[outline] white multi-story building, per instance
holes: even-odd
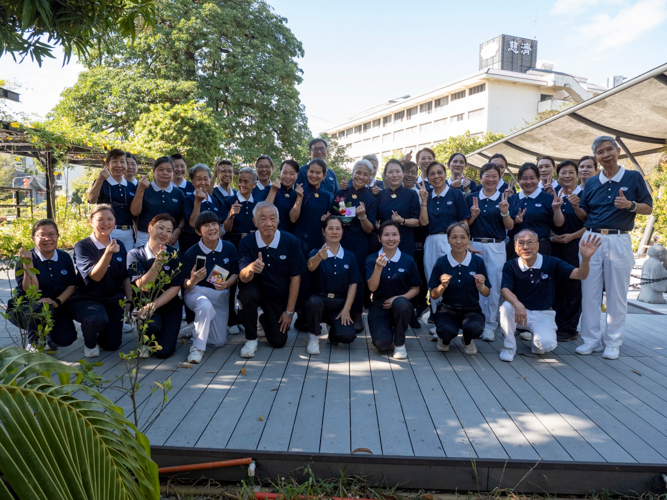
[[[374,154],[383,160],[395,151],[407,152],[433,146],[451,137],[469,132],[476,137],[488,131],[505,134],[522,127],[542,112],[561,109],[572,103],[579,103],[605,91],[606,87],[588,83],[586,78],[554,71],[550,63],[536,63],[537,41],[502,35],[480,46],[480,70],[476,73],[414,97],[405,96],[385,102],[351,116],[348,121],[325,131],[343,145],[349,145],[348,154],[356,160],[367,154]]]

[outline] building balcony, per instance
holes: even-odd
[[[561,111],[572,104],[570,101],[563,100],[557,99],[552,99],[538,102],[537,113],[541,113],[549,111]]]

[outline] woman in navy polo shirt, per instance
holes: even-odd
[[[126,159],[126,170],[124,176],[125,180],[136,188],[138,181],[136,178],[136,175],[138,171],[138,161],[137,156],[127,151],[125,155]]]
[[[485,327],[485,318],[480,305],[480,295],[487,298],[491,292],[485,264],[481,258],[469,252],[470,233],[466,223],[453,223],[447,230],[448,240],[452,248],[451,252],[437,260],[428,284],[432,300],[442,299],[434,316],[438,338],[437,349],[442,352],[449,351],[451,341],[458,336],[459,329],[463,331],[464,345],[464,354],[473,355],[478,352],[473,340],[480,337]]]
[[[578,175],[582,189],[585,187],[586,180],[596,175],[597,175],[598,165],[594,157],[592,156],[583,156],[578,162]]]
[[[279,221],[278,230],[293,233],[294,229],[294,224],[291,219],[292,211],[297,199],[303,197],[303,187],[299,185],[295,187],[295,183],[298,176],[299,166],[295,160],[290,159],[282,162],[280,174],[280,179],[273,182],[265,201],[273,204],[278,208],[279,216]]]
[[[508,233],[510,240],[506,247],[507,253],[507,261],[517,257],[513,241],[515,234],[524,229],[531,229],[539,236],[539,252],[543,255],[551,255],[550,239],[552,228],[562,226],[564,220],[561,209],[562,199],[558,198],[556,193],[548,194],[539,187],[539,172],[537,166],[532,163],[524,163],[519,170],[518,179],[521,189],[519,194],[510,198],[510,214],[514,221],[514,228]],[[555,206],[559,210],[554,210]]]
[[[112,234],[112,238],[122,241],[127,250],[133,248],[134,242],[133,218],[130,207],[134,198],[136,189],[134,184],[130,183],[124,178],[127,168],[125,152],[119,149],[112,149],[107,154],[105,165],[92,187],[88,195],[88,203],[93,204],[109,204],[113,207],[116,218],[116,226]]]
[[[222,346],[226,344],[230,303],[230,290],[237,281],[239,273],[239,260],[236,248],[230,243],[220,239],[220,223],[217,215],[211,211],[200,213],[195,223],[195,229],[201,237],[200,241],[183,255],[183,269],[185,296],[185,303],[195,313],[193,341],[188,358],[188,363],[200,363],[207,345]],[[198,269],[197,257],[205,257],[206,265]],[[220,277],[219,271],[228,275],[216,280],[216,276]]]
[[[253,169],[249,167],[244,167],[239,171],[238,186],[239,188],[236,194],[229,197],[225,200],[225,204],[222,208],[222,216],[227,218],[224,221],[224,228],[225,232],[224,239],[232,243],[237,249],[241,239],[249,233],[254,231],[255,227],[252,218],[252,212],[258,200],[254,199],[253,190],[257,182],[257,172]]]
[[[77,279],[77,289],[69,302],[73,318],[80,323],[84,339],[84,357],[99,357],[99,348],[111,351],[119,349],[122,339],[123,308],[118,303],[125,297],[129,301],[125,309],[129,310],[132,290],[127,271],[126,262],[127,253],[123,243],[110,237],[115,225],[115,218],[111,205],[99,204],[91,211],[90,222],[93,228],[93,235],[75,244],[74,261],[78,272]]]
[[[355,340],[356,336],[351,310],[357,288],[362,280],[356,260],[353,253],[342,248],[341,241],[343,234],[343,224],[337,216],[330,216],[322,223],[325,242],[322,248],[312,250],[307,265],[312,277],[310,298],[306,302],[303,310],[309,327],[310,338],[307,350],[308,354],[320,354],[318,337],[321,333],[321,322],[326,322],[329,326],[329,342],[334,345],[341,343],[349,344]]]
[[[555,161],[552,157],[543,155],[538,158],[537,165],[540,179],[539,188],[546,192],[548,194],[553,194],[555,190],[559,187],[557,180],[553,178],[556,170],[556,166]]]
[[[185,222],[183,213],[184,205],[184,193],[172,183],[174,164],[170,157],[164,156],[155,160],[153,167],[153,183],[143,176],[139,181],[136,194],[131,205],[131,214],[138,217],[138,227],[135,248],[143,247],[148,241],[148,225],[155,216],[164,213],[171,215],[177,222],[177,226],[174,231],[169,245],[175,245],[182,232]]]
[[[450,178],[447,181],[447,185],[462,192],[465,195],[477,191],[477,184],[473,181],[465,177],[465,170],[467,167],[467,158],[461,153],[456,153],[451,155],[448,161],[447,165],[451,172]]]
[[[499,167],[500,171],[500,177],[499,182],[496,189],[502,193],[509,189],[508,196],[512,196],[515,192],[513,188],[509,186],[509,184],[502,179],[507,169],[508,162],[504,155],[500,153],[496,153],[489,158],[489,163],[494,163]],[[481,191],[482,187],[480,183],[477,188],[478,191]]]
[[[155,356],[161,359],[171,356],[175,350],[181,321],[182,303],[179,293],[184,281],[180,255],[177,249],[168,245],[177,222],[169,214],[159,214],[148,225],[149,240],[146,246],[130,250],[127,257],[127,267],[130,279],[136,287],[140,288],[139,297],[144,299],[142,303],[149,301],[138,313],[138,322],[148,322],[145,334],[151,340],[141,347],[140,356],[149,357],[154,349]],[[161,273],[170,278],[169,284],[156,295],[156,290],[147,288],[151,282],[155,286],[163,280]]]
[[[234,176],[234,171],[232,162],[223,158],[217,162],[214,172],[214,176],[218,183],[215,187],[213,181],[209,186],[209,194],[218,201],[220,208],[224,203],[224,202],[228,197],[233,196],[236,192],[231,186]]]
[[[76,276],[72,260],[68,253],[57,249],[59,233],[56,225],[52,220],[44,219],[36,222],[32,228],[32,236],[35,246],[30,252],[21,248],[19,256],[23,261],[23,273],[17,273],[16,278],[17,286],[7,308],[10,322],[29,332],[26,349],[31,350],[39,341],[37,332],[40,325],[30,319],[31,313],[42,310],[44,303],[48,304],[52,312],[53,327],[44,340],[47,347],[53,349],[70,345],[75,341],[77,335],[67,301],[76,289]],[[38,304],[28,303],[25,294],[32,285],[42,294]],[[16,306],[16,300],[20,296],[24,297],[20,306]]]
[[[271,184],[271,176],[273,173],[274,165],[270,156],[266,155],[262,155],[256,160],[255,169],[257,173],[257,183],[252,192],[254,198],[256,202],[265,201],[268,195]]]
[[[377,228],[385,220],[393,220],[400,224],[401,240],[400,247],[401,251],[409,255],[414,256],[415,241],[414,236],[414,228],[419,227],[420,202],[418,194],[414,190],[403,188],[403,166],[400,161],[393,159],[386,163],[383,175],[386,187],[379,194],[377,198],[378,204],[378,215],[376,223]]]
[[[405,344],[405,333],[413,314],[411,299],[418,294],[421,280],[413,258],[399,250],[400,238],[400,227],[395,221],[386,221],[380,227],[379,236],[382,247],[380,252],[372,254],[366,259],[366,277],[370,291],[374,294],[368,315],[369,330],[373,344],[379,350],[388,350],[393,342],[395,347],[393,357],[397,359],[405,359],[407,355]]]
[[[480,256],[485,264],[491,286],[491,293],[480,298],[480,303],[485,319],[485,325],[481,340],[490,341],[495,340],[495,331],[498,327],[497,316],[500,298],[500,288],[503,267],[506,261],[506,251],[505,247],[506,231],[514,228],[514,222],[509,213],[510,208],[508,200],[509,190],[499,191],[497,188],[501,180],[499,167],[494,163],[487,163],[480,170],[481,190],[466,197],[467,204],[470,208],[471,216],[468,220],[472,247],[480,252]]]
[[[187,166],[185,158],[180,154],[174,154],[170,156],[173,163],[173,176],[172,181],[174,185],[180,189],[184,196],[184,197],[194,193],[195,189],[191,182],[188,181],[185,177],[187,170]]]
[[[195,193],[186,196],[184,203],[184,216],[186,223],[183,231],[179,240],[180,251],[184,253],[198,242],[200,238],[195,231],[194,224],[198,216],[201,212],[208,211],[214,212],[220,218],[223,212],[219,202],[207,192],[211,182],[211,172],[208,166],[200,163],[191,168],[189,172],[189,176],[195,188]]]

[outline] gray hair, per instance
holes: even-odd
[[[252,180],[252,181],[256,183],[258,179],[257,173],[256,170],[250,167],[244,167],[239,170],[239,176],[240,178],[241,174],[247,173],[251,174]]]
[[[370,155],[366,155],[361,159],[366,160],[372,160],[379,164],[379,161],[377,156],[373,154],[368,154]]]
[[[209,179],[211,178],[211,172],[210,168],[206,165],[202,163],[198,163],[193,167],[189,170],[189,174],[190,180],[194,180],[194,178],[198,172],[204,171],[207,172]]]
[[[531,229],[526,228],[519,231],[514,237],[514,241],[516,242],[521,234],[526,233],[530,233],[535,236],[536,240],[539,241],[539,236],[536,232]]]
[[[253,218],[255,218],[260,210],[266,208],[271,208],[275,213],[278,219],[279,219],[279,212],[277,208],[274,204],[268,202],[262,201],[263,202],[258,202],[253,209]]]
[[[598,136],[594,141],[592,145],[592,150],[594,157],[596,153],[596,150],[602,143],[607,142],[611,142],[618,151],[619,147],[616,141],[613,137],[609,136]]]
[[[353,175],[354,175],[359,166],[364,166],[369,169],[369,175],[373,175],[374,168],[370,162],[370,161],[366,159],[363,159],[356,162],[353,167],[352,174]]]

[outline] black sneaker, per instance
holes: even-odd
[[[413,318],[410,322],[410,327],[414,329],[420,329],[421,327],[421,323],[417,317],[413,317]]]
[[[557,331],[557,342],[567,342],[575,340],[579,337],[577,332],[565,332]]]

